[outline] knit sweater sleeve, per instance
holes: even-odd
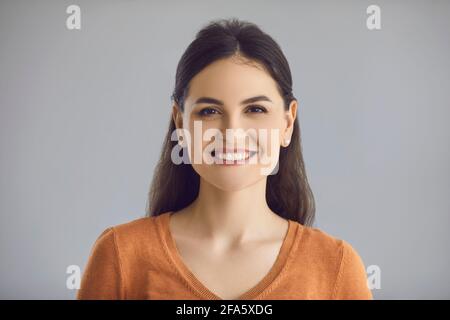
[[[82,300],[92,299],[101,300],[124,299],[124,287],[122,271],[114,228],[110,227],[103,231],[96,240],[91,250],[90,255],[81,280],[81,284],[77,294],[77,299]]]
[[[341,300],[372,300],[373,298],[372,293],[368,285],[366,273],[364,264],[361,258],[354,248],[349,243],[342,239],[341,254],[341,260],[332,296],[332,299]]]

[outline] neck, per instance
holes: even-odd
[[[255,238],[269,228],[278,217],[268,206],[265,198],[267,177],[252,185],[237,191],[226,191],[219,189],[215,186],[201,179],[200,184],[199,194],[197,198],[189,207],[189,224],[193,226],[198,233],[207,238],[231,243],[238,243]]]

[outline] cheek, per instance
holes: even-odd
[[[193,148],[200,149],[198,148],[204,149],[205,146],[209,144],[209,142],[213,140],[212,138],[206,140],[207,136],[205,133],[208,129],[213,129],[217,128],[217,125],[213,125],[211,122],[213,121],[204,121],[196,120],[195,122],[193,121],[189,124],[189,128],[191,145],[191,149],[193,150]]]
[[[206,151],[211,149],[211,145],[207,150],[208,144],[209,146],[215,139],[210,135],[214,135],[214,130],[212,131],[210,130],[206,136],[205,132],[209,129],[214,129],[217,128],[217,124],[212,124],[213,121],[204,121],[196,120],[190,122],[188,128],[184,128],[190,132],[188,151],[189,158],[193,166],[197,165],[200,161],[200,165],[206,161],[205,157],[209,156],[210,159],[211,157],[210,155],[206,155]]]
[[[280,142],[283,134],[283,123],[281,118],[273,116],[275,117],[268,117],[262,121],[258,122],[257,127],[258,139],[258,143],[259,147],[263,153],[267,155],[272,155],[275,151],[275,154],[280,146]]]
[[[281,115],[277,113],[264,117],[246,119],[245,123],[242,123],[242,127],[247,133],[248,137],[246,144],[253,148],[256,144],[260,150],[261,155],[272,157],[276,155],[282,138],[283,128],[283,119]],[[190,140],[189,155],[192,163],[194,153],[200,154],[204,157],[203,152],[214,140],[210,133],[220,129],[222,126],[219,120],[212,120],[204,121],[196,119],[191,119],[189,122],[188,129],[190,133]],[[223,142],[225,138],[225,133],[221,129]],[[209,136],[205,135],[205,134],[209,128]]]

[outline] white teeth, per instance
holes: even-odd
[[[247,152],[237,153],[228,153],[216,152],[216,158],[223,160],[233,161],[242,160],[246,159],[247,158],[249,154]]]

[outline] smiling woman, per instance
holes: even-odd
[[[300,131],[297,116],[298,103],[292,92],[292,79],[288,63],[280,48],[272,38],[252,23],[231,19],[211,22],[201,30],[182,56],[177,68],[172,110],[168,129],[149,193],[147,217],[105,229],[94,245],[78,295],[79,299],[360,299],[372,299],[362,260],[350,244],[313,227],[315,206],[305,169],[301,148]],[[181,144],[172,139],[174,132],[184,141],[182,151],[189,160],[194,160],[196,154],[210,155],[230,165],[192,161],[180,163],[173,161],[174,150]],[[276,170],[263,171],[265,156],[278,166]],[[270,135],[255,135],[254,132],[276,132]],[[201,126],[200,133],[195,133],[198,122]]]

